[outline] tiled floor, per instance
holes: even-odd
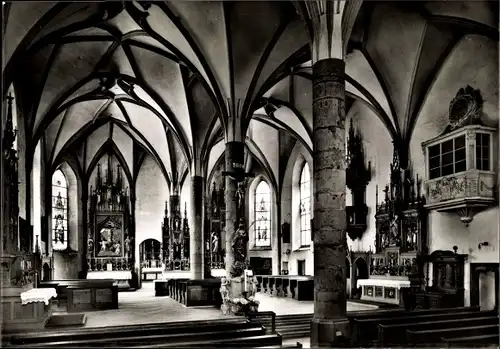
[[[115,310],[95,311],[87,312],[87,319],[85,327],[95,327],[167,322],[207,320],[226,318],[219,310],[212,307],[186,307],[168,297],[154,297],[153,283],[143,283],[143,288],[134,292],[119,292],[119,309]],[[314,306],[312,301],[297,301],[292,299],[275,297],[259,293],[256,298],[260,301],[259,311],[273,311],[278,315],[313,313]],[[347,311],[371,310],[377,308],[376,306],[347,302]]]

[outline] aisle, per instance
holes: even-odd
[[[86,312],[87,316],[85,327],[96,327],[168,322],[187,321],[212,320],[226,318],[219,310],[211,306],[207,307],[187,307],[168,297],[155,297],[154,292],[153,283],[143,283],[142,289],[132,292],[119,292],[119,309],[113,310],[96,311]],[[297,301],[293,299],[270,296],[266,294],[258,293],[256,299],[260,301],[259,311],[274,311],[277,315],[296,314],[304,314],[313,313],[314,306],[312,301]],[[366,305],[347,301],[347,311],[373,310],[378,308],[373,305]]]

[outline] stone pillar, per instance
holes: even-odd
[[[232,249],[232,236],[234,235],[236,228],[236,222],[237,204],[235,196],[237,189],[237,182],[232,178],[228,176],[225,176],[225,233],[226,239],[224,249],[225,247],[225,265],[227,278],[230,278],[231,269],[234,262],[234,255]],[[225,170],[228,172],[234,171],[231,147],[231,142],[226,144],[225,153]]]
[[[203,279],[203,219],[203,199],[204,195],[203,186],[204,179],[200,176],[193,176],[191,179],[191,192],[192,198],[191,217],[192,221],[190,239],[190,279]]]
[[[223,302],[221,309],[222,313],[228,315],[243,315],[248,312],[258,310],[258,302],[254,300],[255,288],[252,283],[248,282],[245,288],[246,279],[244,274],[248,261],[247,257],[248,249],[248,231],[246,231],[244,225],[240,219],[244,219],[245,206],[244,191],[239,191],[238,185],[240,181],[244,183],[243,157],[244,144],[238,141],[226,142],[225,157],[225,210],[226,217],[225,226],[225,259],[226,277],[221,279],[221,294]]]
[[[311,327],[311,347],[332,347],[343,337],[348,337],[348,322],[346,318],[346,219],[345,206],[346,184],[344,158],[345,152],[345,66],[344,60],[333,58],[318,60],[313,67],[313,126],[314,216],[314,315]]]
[[[88,225],[88,185],[87,181],[82,181],[83,184],[81,186],[82,190],[81,201],[81,221],[82,233],[81,244],[79,247],[79,251],[82,251],[81,256],[81,269],[79,274],[79,278],[86,279],[88,269],[87,256],[93,251],[88,251],[88,240],[89,236]]]

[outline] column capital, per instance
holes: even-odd
[[[199,147],[193,147],[193,157],[190,166],[190,172],[191,176],[202,176],[203,174],[203,168],[201,158],[202,149]]]
[[[225,132],[225,142],[239,142],[244,141],[244,136],[246,132],[244,132],[244,121],[241,114],[241,111],[243,103],[240,99],[234,100],[229,99],[227,100],[229,115],[226,123]]]
[[[344,59],[344,49],[342,27],[342,23],[343,13],[346,1],[337,0],[333,1],[329,0],[324,0],[320,1],[306,1],[307,17],[312,24],[313,32],[312,43],[311,47],[313,64],[321,60],[331,58]]]

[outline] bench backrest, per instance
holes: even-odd
[[[347,317],[352,320],[353,319],[359,319],[357,320],[365,319],[386,318],[410,316],[416,316],[430,314],[450,313],[469,312],[473,312],[481,310],[479,306],[475,306],[473,307],[445,308],[424,309],[424,310],[407,311],[401,308],[396,309],[380,310],[366,311],[348,312]]]

